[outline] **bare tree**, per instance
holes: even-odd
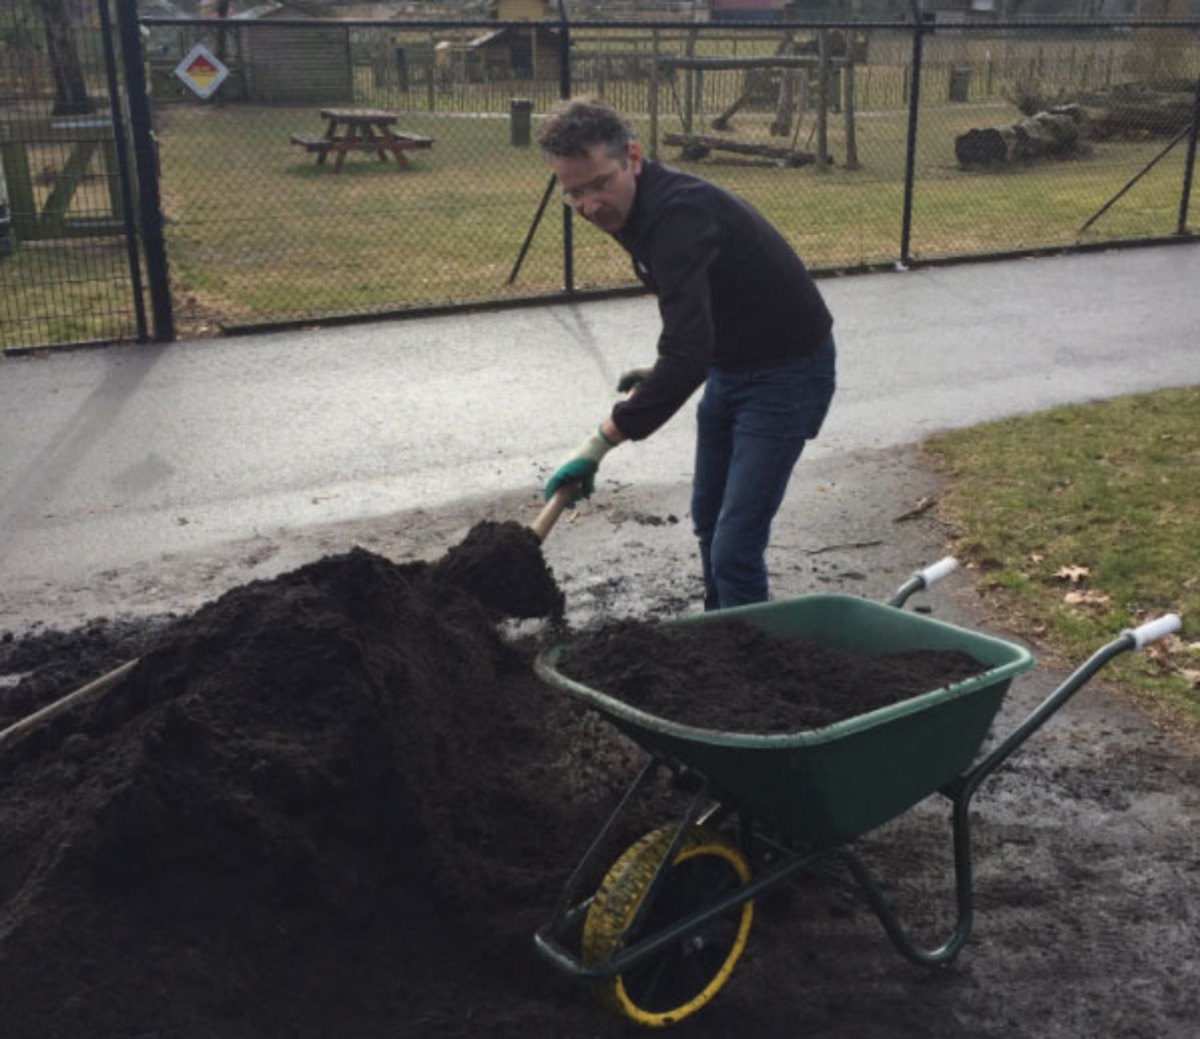
[[[223,22],[218,28],[216,47],[216,57],[224,63],[227,57],[227,31]],[[228,17],[231,0],[218,0],[216,12],[216,17],[223,20]]]
[[[91,113],[95,111],[95,104],[88,94],[84,73],[71,31],[71,23],[68,0],[35,0],[43,23],[49,61],[55,89],[55,98],[52,115],[61,115]]]

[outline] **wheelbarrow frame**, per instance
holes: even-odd
[[[547,923],[534,936],[535,946],[546,959],[567,974],[590,981],[607,981],[632,969],[671,944],[683,940],[719,916],[802,873],[814,873],[851,887],[861,894],[897,950],[909,961],[928,968],[948,964],[956,957],[970,936],[973,919],[970,802],[980,785],[1113,658],[1179,629],[1179,617],[1169,614],[1135,629],[1124,631],[1075,670],[993,749],[931,792],[943,795],[951,804],[956,919],[947,939],[933,949],[917,946],[884,896],[878,883],[849,843],[884,819],[839,833],[836,828],[818,834],[817,841],[799,841],[764,823],[760,814],[714,789],[707,776],[687,760],[689,753],[648,738],[636,709],[610,704],[600,712],[649,752],[651,758],[635,778],[570,875]],[[566,945],[566,935],[574,931],[592,903],[591,895],[580,899],[580,889],[586,878],[594,876],[622,819],[654,775],[667,768],[694,792],[623,934],[636,934],[687,834],[696,826],[737,820],[738,844],[753,869],[750,880],[671,924],[631,942],[619,941],[601,962],[587,963]],[[957,566],[949,557],[913,575],[885,605],[899,611],[914,593],[926,588]],[[1005,643],[1017,653],[1004,669],[991,671],[990,688],[980,691],[997,696],[988,723],[1014,674],[1033,665],[1033,658],[1023,648]],[[571,692],[573,684],[555,671],[556,650],[540,654],[534,668],[545,681]],[[760,741],[765,748],[775,737],[741,737]],[[984,736],[968,748],[973,759]],[[833,866],[849,871],[850,883]]]

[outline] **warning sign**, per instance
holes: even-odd
[[[202,99],[206,99],[214,93],[229,75],[229,69],[210,51],[202,44],[197,43],[175,69],[175,74]]]

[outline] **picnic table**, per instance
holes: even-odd
[[[324,164],[329,152],[335,153],[334,171],[340,173],[347,153],[352,151],[376,154],[380,161],[386,162],[389,151],[400,168],[406,168],[410,165],[404,151],[432,147],[433,139],[413,134],[395,131],[392,126],[399,120],[396,113],[378,109],[323,108],[319,113],[328,122],[324,136],[297,133],[291,134],[291,142],[317,154],[317,164]]]

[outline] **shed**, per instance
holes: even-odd
[[[235,17],[247,23],[242,31],[247,100],[256,103],[328,105],[353,102],[354,96],[349,27],[325,24],[311,27],[272,25],[271,19],[325,18],[331,11],[320,3],[292,2],[267,4],[241,13]]]
[[[540,24],[533,23],[528,25],[507,26],[494,30],[472,40],[468,46],[468,68],[473,79],[490,79],[546,80],[558,78],[559,33]]]

